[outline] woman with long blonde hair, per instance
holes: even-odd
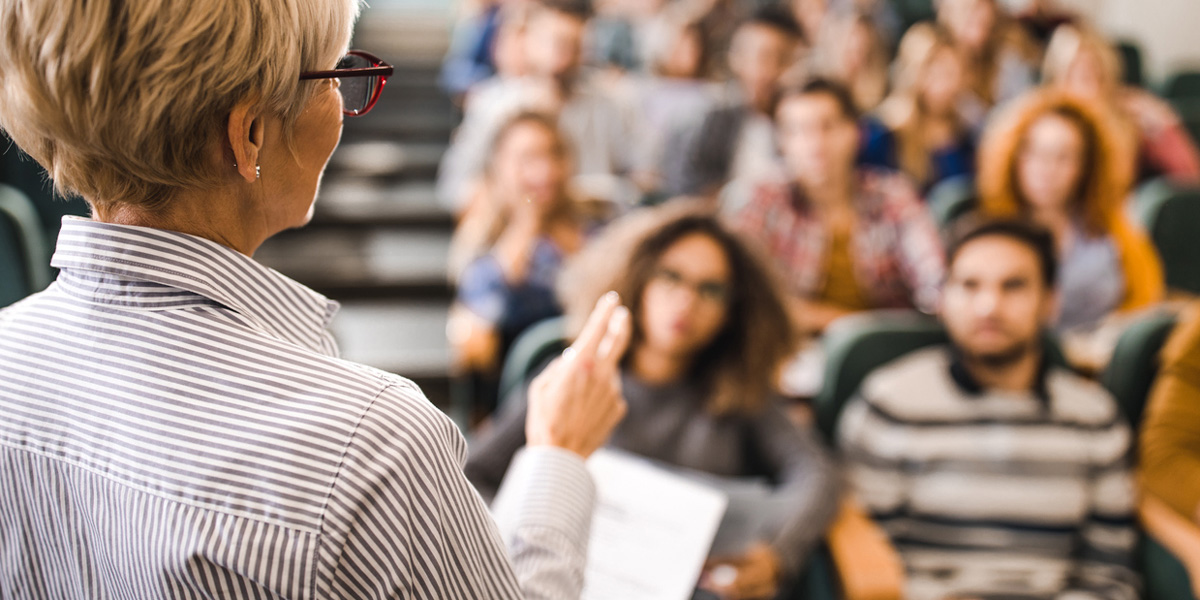
[[[1016,97],[1034,86],[1036,79],[1036,47],[1005,11],[997,0],[939,0],[937,4],[937,21],[948,31],[967,61],[968,86],[987,106],[996,106]]]
[[[564,260],[583,246],[584,220],[567,188],[570,162],[566,144],[554,117],[536,112],[522,112],[509,119],[497,132],[479,198],[464,216],[452,239],[450,257],[451,279],[457,283],[457,296],[447,331],[459,367],[470,373],[491,373],[503,358],[509,344],[528,325],[561,312],[554,295],[554,284]]]
[[[1045,225],[1054,233],[1061,253],[1059,329],[1094,323],[1114,311],[1140,308],[1161,300],[1164,293],[1164,277],[1159,257],[1147,236],[1128,221],[1122,208],[1132,182],[1133,161],[1127,138],[1114,131],[1103,104],[1058,90],[1032,92],[1005,111],[989,128],[981,145],[979,184],[982,213],[992,217],[1025,216]]]
[[[936,25],[922,22],[910,28],[901,41],[895,66],[894,91],[879,109],[879,116],[896,137],[896,157],[900,168],[925,190],[944,178],[974,173],[975,145],[970,125],[960,112],[960,105],[967,96],[965,63],[947,32]]]

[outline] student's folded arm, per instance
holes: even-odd
[[[766,460],[777,473],[779,493],[791,498],[792,514],[785,521],[772,542],[772,547],[780,557],[783,573],[794,576],[803,566],[813,549],[824,535],[836,512],[840,488],[836,467],[829,453],[812,429],[796,427],[778,406],[772,405],[757,422],[756,439]]]

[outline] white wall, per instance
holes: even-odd
[[[1141,45],[1146,74],[1152,84],[1158,84],[1174,70],[1182,68],[1200,68],[1200,0],[1059,0],[1059,4],[1090,18],[1098,28],[1116,38],[1128,38]],[[1006,0],[1007,5],[1023,5],[1027,0]]]
[[[1088,4],[1101,3],[1105,5],[1099,16],[1098,24],[1104,30],[1115,36],[1131,38],[1141,45],[1148,76],[1153,81],[1158,82],[1175,70],[1183,67],[1200,68],[1200,0],[1093,0],[1074,0]]]

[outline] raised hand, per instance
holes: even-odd
[[[613,429],[625,415],[626,406],[621,390],[619,364],[631,337],[632,327],[630,314],[615,293],[609,291],[597,304],[576,341],[532,382],[529,393],[526,433],[528,446],[553,446],[572,451],[585,459],[607,440]]]

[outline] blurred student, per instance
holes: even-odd
[[[1138,152],[1138,181],[1157,176],[1166,176],[1183,183],[1200,183],[1200,153],[1178,115],[1169,104],[1147,91],[1122,84],[1120,58],[1109,41],[1092,30],[1077,26],[1062,26],[1056,31],[1047,49],[1043,71],[1044,78],[1050,84],[1102,103],[1116,116],[1119,126],[1136,140]]]
[[[830,322],[852,312],[880,308],[916,308],[933,311],[944,267],[941,240],[935,223],[910,181],[900,173],[854,165],[859,143],[858,114],[847,92],[838,85],[819,79],[784,94],[777,110],[778,137],[787,165],[787,181],[760,184],[747,205],[736,211],[733,217],[739,230],[762,241],[784,273],[791,295],[791,312],[805,334],[820,334]]]
[[[466,3],[463,7],[464,15],[459,18],[453,29],[450,46],[444,59],[439,78],[440,85],[452,98],[461,101],[473,86],[495,75],[496,67],[493,58],[493,49],[500,26],[502,3],[498,0],[485,0],[475,3]]]
[[[967,62],[968,87],[988,106],[998,105],[1018,96],[1035,85],[1037,64],[1036,50],[1019,26],[1015,25],[996,0],[940,0],[937,4],[937,20],[949,33]]]
[[[704,70],[708,61],[703,28],[699,22],[668,14],[657,20],[645,37],[649,73],[632,78],[633,100],[640,114],[639,121],[641,125],[636,143],[630,150],[639,156],[638,182],[644,190],[658,190],[664,186],[664,173],[677,172],[684,167],[686,150],[680,147],[684,132],[700,123],[716,101],[717,89],[705,76]]]
[[[948,33],[936,25],[921,23],[911,27],[902,39],[894,68],[895,83],[893,92],[880,108],[879,115],[883,122],[893,133],[896,144],[897,161],[901,169],[924,190],[949,177],[974,174],[975,165],[975,145],[971,126],[963,116],[961,106],[970,93],[966,88],[965,64]]]
[[[787,11],[774,7],[766,7],[736,28],[728,55],[729,64],[734,76],[719,102],[676,148],[687,158],[679,164],[679,172],[665,174],[664,192],[674,195],[713,196],[727,181],[741,179],[752,180],[777,173],[780,166],[771,119],[781,87],[781,78],[796,60],[801,37],[800,29]]]
[[[1041,90],[1024,97],[997,116],[986,132],[980,148],[979,173],[980,210],[988,217],[1026,217],[1049,228],[1055,237],[1060,264],[1060,313],[1055,325],[1060,330],[1093,325],[1114,311],[1138,309],[1160,301],[1164,293],[1164,277],[1161,262],[1149,238],[1128,220],[1122,208],[1129,189],[1134,164],[1126,139],[1114,132],[1104,109],[1095,101],[1053,90]]]
[[[849,91],[860,114],[865,114],[875,109],[884,98],[888,90],[889,50],[870,17],[866,13],[855,12],[845,15],[834,16],[828,22],[829,31],[822,38],[814,53],[814,72],[819,76],[839,83]]]
[[[540,110],[558,115],[560,125],[570,141],[576,175],[593,175],[596,181],[610,184],[609,189],[597,185],[596,194],[618,201],[619,179],[628,174],[632,165],[628,148],[634,116],[606,93],[590,85],[580,77],[583,32],[589,13],[580,2],[570,0],[538,0],[529,7],[522,42],[526,72],[522,77],[508,78],[473,95],[468,101],[464,118],[440,166],[437,188],[440,201],[458,211],[469,205],[474,185],[482,174],[494,134],[507,118],[523,110]]]
[[[807,41],[815,47],[825,43],[825,39],[831,32],[828,26],[831,19],[857,14],[865,15],[886,49],[892,49],[903,27],[903,23],[894,3],[888,0],[787,0],[785,3],[802,30]]]
[[[949,598],[1098,598],[1136,600],[1139,590],[1131,556],[1138,537],[1131,521],[1134,497],[1129,459],[1131,432],[1114,399],[1101,387],[1052,362],[1044,346],[1044,329],[1054,318],[1057,253],[1053,236],[1045,228],[1023,221],[1000,221],[976,226],[950,247],[948,272],[940,312],[951,343],[913,352],[871,373],[840,419],[838,438],[854,493],[886,531],[908,570],[904,597],[913,600],[943,600]]]
[[[1172,334],[1161,355],[1161,367],[1150,396],[1143,419],[1139,442],[1141,483],[1145,490],[1193,522],[1200,524],[1200,404],[1196,401],[1200,396],[1200,305],[1194,305]]]
[[[725,598],[770,598],[794,579],[833,516],[837,497],[837,478],[833,466],[812,430],[796,428],[782,410],[772,386],[779,368],[794,346],[785,300],[767,264],[713,215],[682,204],[670,204],[630,216],[610,228],[567,269],[560,287],[572,331],[577,330],[585,305],[610,286],[628,301],[633,315],[634,338],[622,361],[621,382],[629,412],[609,441],[609,446],[683,468],[728,478],[764,478],[776,485],[776,493],[791,509],[774,520],[774,530],[742,557],[722,557],[739,571],[732,587],[711,586]],[[507,400],[496,423],[473,442],[465,474],[486,498],[497,489],[514,454],[524,445],[525,389]]]
[[[497,134],[478,205],[465,215],[451,240],[451,276],[457,283],[457,298],[448,330],[459,366],[471,372],[492,373],[503,359],[511,342],[530,324],[561,313],[553,288],[565,259],[583,246],[584,221],[567,188],[570,164],[567,145],[553,117],[534,112],[523,112],[506,121]]]

